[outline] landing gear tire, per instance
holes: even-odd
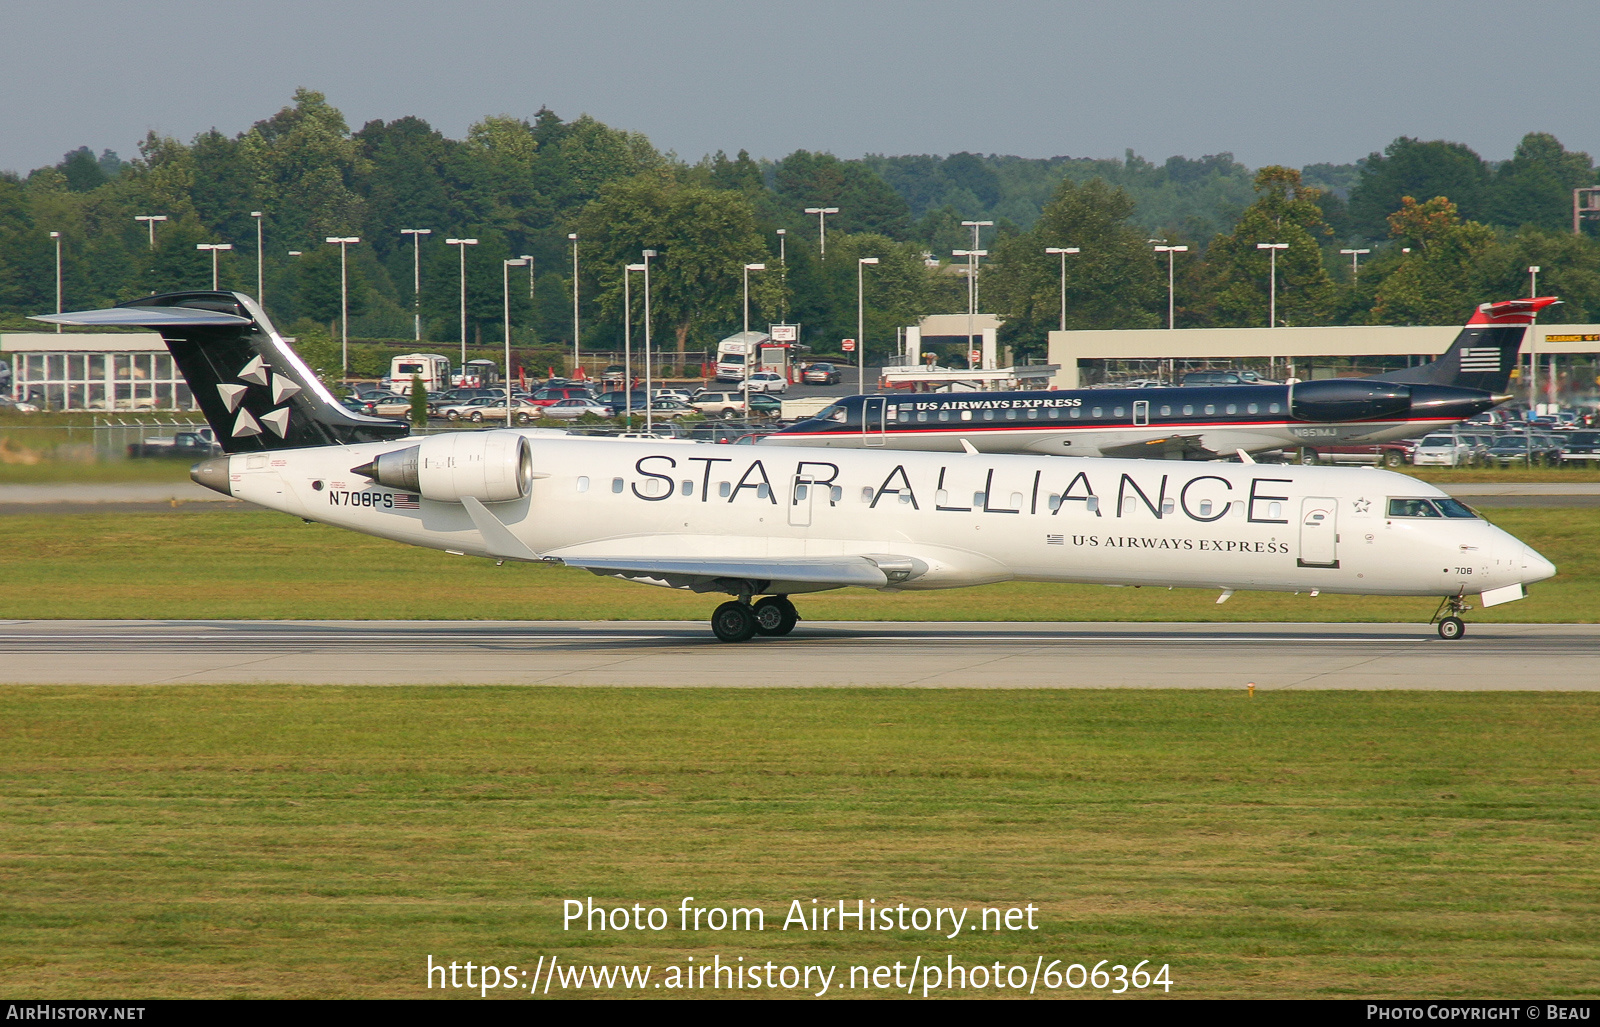
[[[1300,460],[1302,465],[1316,465],[1320,462],[1315,452],[1307,450],[1302,452]]]
[[[729,601],[716,608],[711,619],[711,627],[716,637],[722,642],[744,642],[752,638],[758,629],[755,615],[750,606],[738,601]]]
[[[792,631],[799,619],[798,611],[786,597],[778,596],[769,596],[756,603],[753,608],[756,633],[767,636],[779,636],[788,634]]]
[[[1445,640],[1455,640],[1461,638],[1465,632],[1465,625],[1461,618],[1453,616],[1448,616],[1439,621],[1437,629],[1440,637]]]

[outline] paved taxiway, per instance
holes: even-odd
[[[718,644],[703,624],[678,622],[267,622],[12,621],[0,623],[0,682],[19,684],[98,684],[277,683],[379,685],[438,683],[494,684],[802,687],[865,686],[1025,688],[1108,687],[1243,688],[1248,681],[1264,689],[1600,690],[1600,625],[1470,625],[1465,640],[1442,642],[1426,624],[1204,624],[803,622],[792,636],[737,645]]]

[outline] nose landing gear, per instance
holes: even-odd
[[[1429,623],[1436,623],[1439,636],[1445,640],[1457,640],[1465,635],[1465,623],[1458,614],[1466,612],[1472,607],[1464,600],[1463,594],[1445,597]]]
[[[711,627],[716,637],[723,642],[744,642],[757,635],[779,636],[788,634],[800,619],[796,609],[786,596],[768,596],[752,605],[747,597],[726,602],[717,607],[711,618]]]

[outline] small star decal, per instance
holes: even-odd
[[[1352,502],[1355,513],[1367,513],[1371,505],[1369,500],[1365,498],[1358,498]]]
[[[238,414],[232,433],[233,437],[244,437],[262,434],[262,425],[280,437],[286,437],[290,415],[289,406],[281,406],[257,417],[243,406],[250,384],[221,383],[216,387],[229,412]],[[239,381],[270,388],[273,405],[281,404],[301,391],[300,387],[284,376],[273,373],[258,354],[252,358],[238,374]]]

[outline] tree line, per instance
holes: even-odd
[[[773,162],[719,153],[691,164],[659,151],[643,135],[542,109],[530,118],[487,116],[454,141],[414,116],[352,129],[319,92],[298,90],[290,105],[233,137],[211,130],[186,143],[151,133],[132,160],[83,147],[28,175],[0,174],[0,314],[9,328],[55,305],[57,231],[64,308],[87,308],[169,289],[209,287],[212,255],[197,243],[232,243],[217,259],[221,287],[256,292],[258,228],[265,306],[277,321],[302,338],[328,338],[340,309],[340,252],[326,237],[360,237],[349,249],[351,336],[408,340],[416,308],[431,349],[458,341],[461,261],[465,262],[469,343],[499,343],[506,278],[516,344],[569,353],[573,342],[573,241],[577,234],[579,327],[584,350],[620,349],[628,294],[635,332],[643,332],[642,277],[625,284],[623,268],[651,248],[652,325],[660,350],[695,353],[741,325],[747,263],[752,324],[798,322],[812,351],[831,354],[856,331],[858,257],[879,258],[864,274],[868,357],[877,361],[895,351],[897,329],[928,313],[965,310],[966,283],[950,252],[973,243],[964,221],[984,221],[981,307],[1006,319],[1001,338],[1020,356],[1041,356],[1061,311],[1062,265],[1046,248],[1077,248],[1065,261],[1068,328],[1158,327],[1167,323],[1167,258],[1154,244],[1189,247],[1171,258],[1177,327],[1264,326],[1270,306],[1268,241],[1278,243],[1276,308],[1280,324],[1458,324],[1475,303],[1526,293],[1528,266],[1541,266],[1540,291],[1564,296],[1549,319],[1578,322],[1600,317],[1600,248],[1593,223],[1571,234],[1572,189],[1596,185],[1594,161],[1544,133],[1526,135],[1510,160],[1491,164],[1459,143],[1403,138],[1353,164],[1247,169],[1228,153],[1150,163],[1130,152],[1121,160],[958,155],[842,158],[801,150]],[[822,253],[815,207],[833,208]],[[476,238],[476,246],[449,247],[446,238]],[[504,267],[527,256],[533,267]]]

